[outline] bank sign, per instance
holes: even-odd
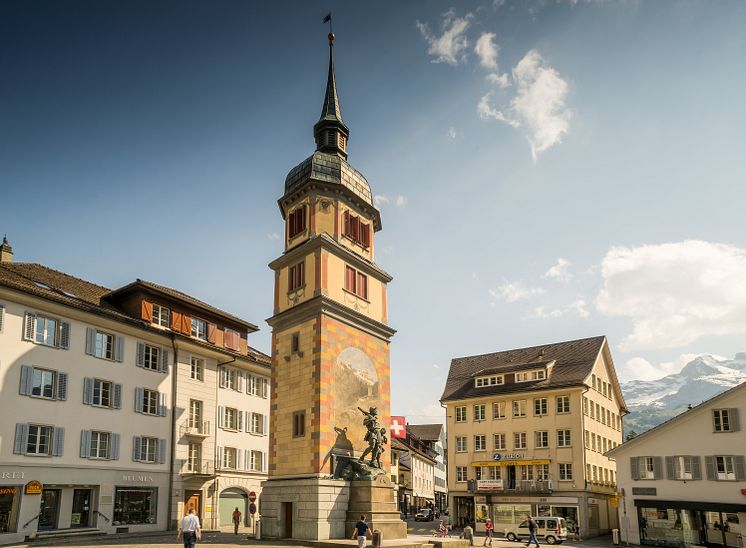
[[[527,456],[525,454],[515,453],[504,453],[495,452],[493,455],[493,461],[505,461],[522,460]]]
[[[504,491],[503,479],[496,479],[492,480],[488,479],[486,480],[477,480],[477,490],[482,491]]]

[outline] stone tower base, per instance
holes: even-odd
[[[372,530],[381,530],[384,540],[407,539],[407,523],[401,520],[401,515],[397,508],[393,486],[388,476],[382,475],[373,480],[359,480],[350,482],[346,529],[348,538],[352,533],[354,527],[361,515],[365,515]]]
[[[261,537],[272,538],[289,538],[303,540],[323,540],[349,538],[353,529],[346,526],[347,513],[350,496],[350,482],[344,480],[313,477],[292,479],[271,479],[262,483],[261,504]]]

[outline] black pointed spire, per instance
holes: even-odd
[[[346,158],[347,140],[350,132],[343,121],[336,86],[334,70],[333,52],[334,34],[330,32],[328,36],[329,40],[329,68],[325,95],[320,120],[314,125],[314,134],[318,150],[339,154],[342,158]]]

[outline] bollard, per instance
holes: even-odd
[[[620,540],[619,529],[612,529],[612,541],[613,545],[617,546],[620,544]]]
[[[372,544],[373,548],[380,548],[382,547],[383,537],[381,530],[375,529],[372,534]]]
[[[472,546],[474,545],[474,541],[473,530],[471,526],[468,525],[464,527],[463,531],[463,535],[464,539],[469,540],[469,545]]]
[[[255,523],[255,539],[257,540],[261,540],[261,520],[257,520]]]

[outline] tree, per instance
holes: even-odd
[[[625,441],[629,441],[633,439],[638,435],[634,430],[630,430],[627,434],[625,438]]]

